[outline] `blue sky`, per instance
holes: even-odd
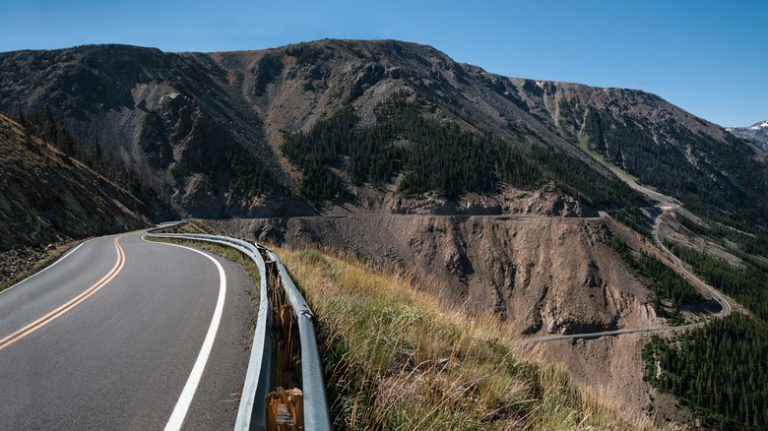
[[[611,0],[467,1],[382,1],[292,0],[252,1],[79,0],[2,0],[0,7],[0,50],[57,48],[90,43],[123,43],[158,47],[167,51],[216,51],[273,47],[295,42],[325,38],[400,39],[433,45],[458,61],[476,64],[491,72],[510,76],[578,82],[592,85],[636,88],[653,92],[695,114],[725,126],[746,125],[768,118],[768,1]]]

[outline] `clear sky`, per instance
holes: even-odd
[[[47,49],[94,43],[123,43],[157,47],[167,51],[216,51],[264,48],[323,38],[397,39],[430,44],[460,61],[475,64],[491,72],[510,76],[578,82],[592,85],[636,88],[653,92],[695,114],[725,126],[746,125],[768,118],[768,0],[705,0],[563,0],[515,1],[323,0],[177,1],[155,0],[0,0],[0,51],[23,49]]]

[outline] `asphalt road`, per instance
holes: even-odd
[[[604,166],[610,170],[629,186],[657,203],[657,207],[660,211],[654,221],[652,232],[653,239],[657,246],[673,261],[675,265],[708,294],[721,306],[721,310],[717,313],[715,317],[724,317],[732,313],[732,307],[728,299],[716,289],[688,270],[683,262],[665,246],[659,235],[659,230],[662,220],[662,216],[667,212],[673,211],[682,205],[677,200],[669,196],[660,193],[645,186],[638,184],[636,180],[617,167],[598,161]],[[703,323],[675,326],[654,326],[634,328],[627,328],[588,333],[566,334],[556,334],[525,338],[521,340],[521,344],[533,344],[565,340],[586,339],[594,339],[603,337],[630,334],[662,332],[676,332],[688,330],[702,325]]]
[[[247,292],[254,287],[241,267],[224,259],[197,251],[166,244],[144,241],[140,232],[116,236],[107,236],[90,240],[47,269],[0,294],[0,430],[154,430],[169,429],[232,430],[249,356],[251,326],[256,312]]]
[[[659,235],[659,229],[662,219],[663,214],[668,211],[673,211],[678,207],[675,205],[663,205],[659,208],[663,211],[655,218],[652,234],[654,241],[657,245],[675,264],[683,272],[691,279],[696,280],[699,286],[705,290],[721,307],[721,311],[717,314],[724,317],[732,313],[732,307],[729,301],[718,290],[706,283],[697,276],[693,274],[687,269],[685,264],[665,246]]]

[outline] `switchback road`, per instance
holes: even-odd
[[[694,286],[706,295],[710,296],[721,306],[721,310],[717,313],[716,317],[726,317],[733,311],[730,301],[719,291],[688,270],[685,264],[665,246],[659,234],[662,218],[665,213],[672,212],[681,207],[680,202],[676,199],[658,192],[640,184],[633,178],[625,172],[597,157],[596,160],[616,175],[630,187],[644,195],[656,203],[659,213],[654,220],[652,231],[652,236],[657,247],[669,257],[678,269],[688,277],[689,282],[693,281]],[[533,344],[565,340],[586,339],[594,339],[609,336],[616,336],[630,334],[664,332],[677,332],[687,330],[702,325],[702,323],[674,326],[664,326],[656,325],[644,327],[628,328],[587,333],[569,334],[553,334],[521,339],[521,344]]]

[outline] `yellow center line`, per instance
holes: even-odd
[[[123,269],[125,262],[125,258],[123,250],[119,243],[120,239],[124,236],[120,236],[114,239],[114,244],[117,254],[117,259],[115,264],[109,272],[94,284],[79,294],[60,306],[43,316],[18,329],[12,333],[0,339],[0,351],[18,341],[49,323],[60,317],[75,307],[100,290],[118,275]]]

